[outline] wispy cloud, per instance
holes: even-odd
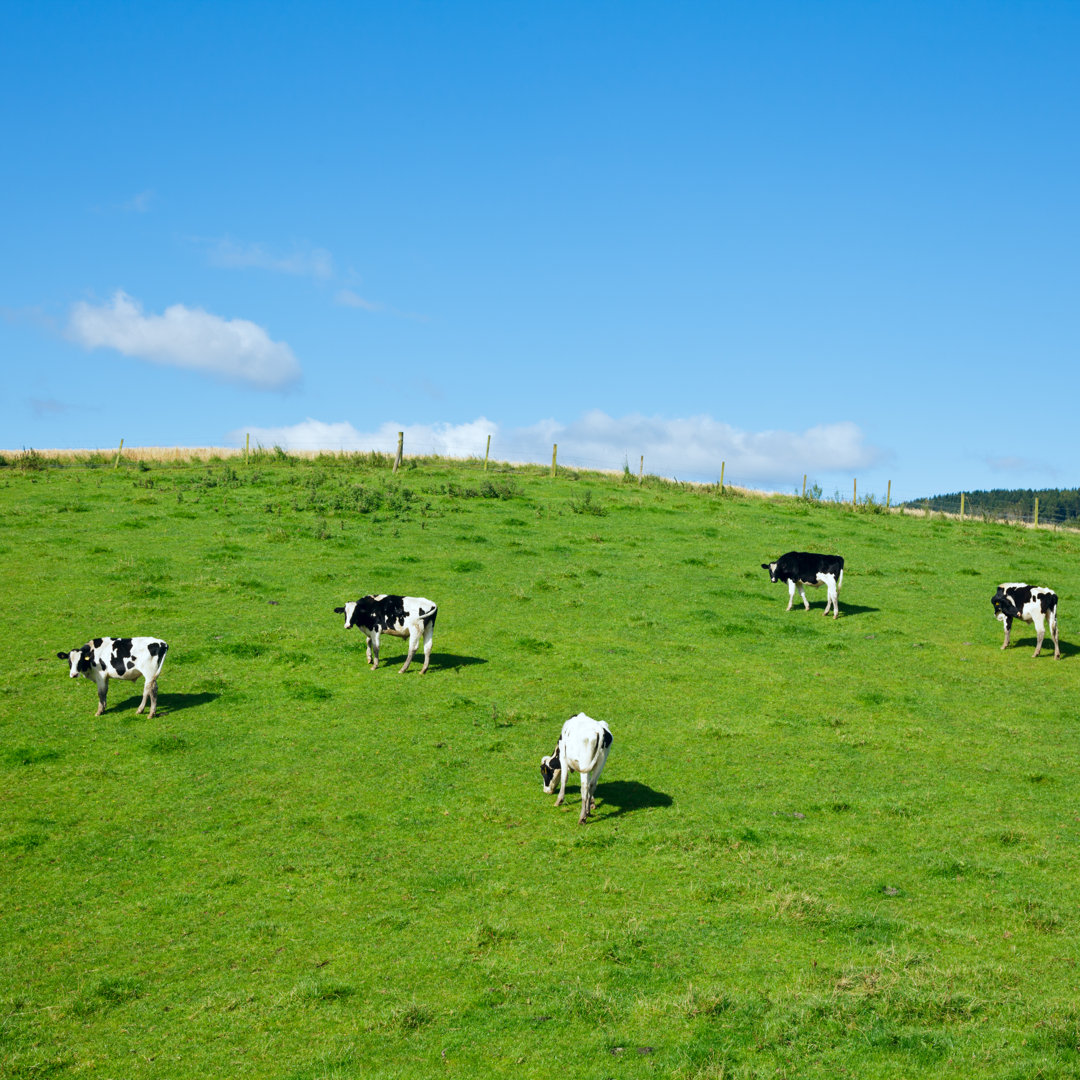
[[[382,302],[368,299],[360,295],[354,290],[350,288],[342,288],[334,295],[335,303],[342,306],[349,307],[375,313],[385,313],[400,318],[421,322],[428,322],[428,317],[422,314],[401,311]]]
[[[59,415],[73,411],[76,407],[52,398],[47,399],[29,398],[28,403],[35,416],[40,417]]]
[[[156,197],[156,192],[152,189],[148,189],[138,193],[122,205],[122,209],[127,211],[141,214],[149,211],[152,203]]]
[[[399,430],[404,432],[406,452],[469,456],[483,455],[487,435],[492,434],[492,454],[509,461],[550,462],[553,442],[558,444],[558,460],[570,466],[616,469],[644,454],[646,469],[652,473],[689,479],[713,480],[719,476],[722,461],[726,463],[726,477],[737,484],[779,486],[796,484],[804,474],[846,473],[873,465],[882,455],[867,443],[859,427],[850,421],[816,426],[802,432],[746,432],[706,416],[672,419],[632,415],[615,419],[597,409],[568,424],[549,419],[527,427],[505,429],[483,417],[465,424],[404,425],[387,422],[374,431],[360,431],[348,422],[327,423],[310,418],[294,426],[238,429],[230,437],[238,443],[247,431],[264,446],[279,445],[287,449],[362,450],[393,451]]]
[[[241,243],[227,237],[212,240],[200,239],[196,241],[206,246],[210,263],[219,267],[243,269],[252,268],[298,276],[305,276],[320,280],[328,280],[334,276],[334,262],[330,252],[322,248],[295,248],[290,252],[284,253],[276,251],[261,243]]]
[[[263,327],[245,319],[226,319],[199,308],[189,308],[181,304],[170,305],[162,314],[144,314],[140,303],[119,289],[110,302],[97,306],[81,301],[72,307],[66,336],[86,348],[111,348],[139,360],[202,372],[229,381],[244,383],[263,389],[281,388],[295,381],[301,374],[297,360],[287,343],[273,341]]]
[[[372,312],[377,312],[385,310],[385,305],[379,302],[369,300],[364,298],[351,289],[343,288],[338,291],[335,296],[335,302],[342,306],[356,308]]]
[[[1003,457],[988,457],[984,459],[988,467],[995,472],[1010,472],[1014,473],[1051,470],[1049,463],[1027,458],[1015,456],[1005,456]]]

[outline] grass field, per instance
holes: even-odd
[[[5,629],[0,646],[0,1075],[12,1077],[642,1077],[1063,1077],[1080,1075],[1080,758],[1077,747],[1080,536],[975,523],[913,518],[615,477],[418,460],[392,478],[379,457],[301,461],[261,454],[251,461],[0,467],[0,541]],[[113,683],[101,718],[91,682],[70,680],[56,653],[100,635],[159,635],[170,643],[155,720],[135,715],[142,684]],[[430,596],[440,607],[430,672],[397,674],[406,643],[385,638],[378,672],[364,667],[363,638],[331,610],[369,591]],[[591,822],[579,828],[576,776],[562,810],[541,792],[539,760],[577,710],[609,721],[615,737]],[[1060,593],[1064,660],[1032,659],[1034,631],[1019,624],[1007,653],[988,598],[1004,579],[1052,585]],[[804,614],[758,565],[791,548],[840,552],[847,560],[839,621],[822,618],[823,591]]]

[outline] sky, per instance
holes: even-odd
[[[1070,2],[788,2],[240,3],[7,2],[0,39],[0,370],[0,448],[238,445],[391,451],[404,430],[406,452],[483,456],[489,434],[493,459],[560,463],[656,474],[736,484],[786,492],[817,484],[826,495],[891,491],[893,500],[982,488],[1080,486],[1068,403],[1080,398],[1080,5]]]

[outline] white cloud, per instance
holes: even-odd
[[[335,302],[340,305],[375,312],[384,310],[384,305],[378,302],[367,300],[351,289],[343,288],[335,295]]]
[[[276,253],[260,243],[242,244],[226,237],[212,241],[200,241],[209,244],[209,259],[212,264],[228,268],[255,268],[299,276],[308,276],[321,280],[326,280],[334,276],[333,258],[330,252],[322,248],[297,249],[288,254]]]
[[[253,443],[267,447],[279,446],[286,450],[374,451],[396,452],[398,432],[404,432],[405,453],[432,453],[452,457],[482,456],[488,434],[496,431],[498,426],[482,418],[466,424],[404,425],[386,422],[373,432],[361,432],[348,422],[327,423],[309,418],[302,422],[289,426],[267,428],[254,426],[235,430],[228,435],[232,442],[240,444],[249,433]]]
[[[653,474],[708,481],[718,479],[722,462],[726,462],[725,477],[732,483],[750,486],[789,486],[800,481],[803,474],[851,473],[877,463],[881,453],[867,444],[860,428],[852,422],[819,425],[802,432],[769,431],[748,433],[706,416],[670,419],[632,415],[617,419],[595,409],[569,424],[546,419],[528,427],[506,430],[482,417],[467,424],[405,425],[386,423],[374,432],[361,432],[347,422],[329,424],[311,419],[290,427],[242,429],[232,433],[233,442],[242,442],[246,431],[263,446],[279,445],[286,449],[395,450],[398,431],[405,431],[405,453],[435,453],[461,457],[483,455],[487,434],[492,433],[492,456],[502,460],[549,463],[553,442],[558,444],[558,460],[566,465],[619,470],[626,461],[633,467],[644,453],[646,470]]]
[[[125,355],[156,364],[200,371],[230,381],[246,383],[264,389],[281,387],[297,380],[301,368],[287,343],[273,341],[262,327],[245,319],[226,319],[199,308],[188,308],[181,304],[171,305],[160,315],[144,314],[140,303],[119,289],[109,303],[97,306],[82,301],[73,305],[67,330],[68,337],[88,349],[103,347],[113,348]]]

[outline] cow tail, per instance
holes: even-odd
[[[842,587],[843,577],[843,566],[841,566],[838,579],[837,586],[837,592]]]
[[[423,618],[428,622],[431,627],[434,627],[436,621],[438,609],[437,605],[433,605],[430,613],[424,615]]]

